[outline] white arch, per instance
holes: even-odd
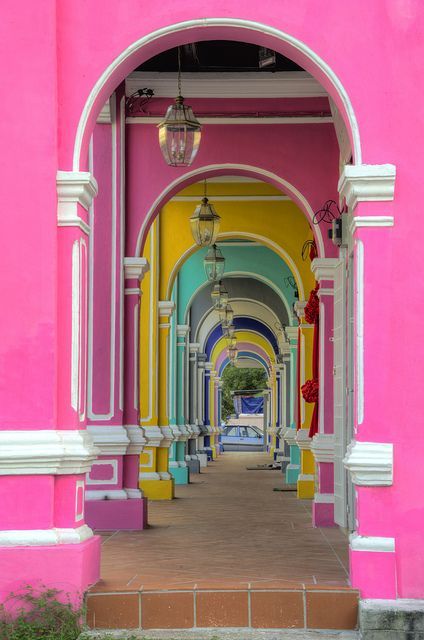
[[[293,313],[291,308],[282,292],[274,283],[264,276],[245,271],[232,271],[224,274],[224,279],[239,277],[248,277],[257,280],[266,284],[277,294],[285,306],[290,324],[291,326],[293,322]],[[185,312],[185,318],[184,322],[188,323],[188,314],[194,299],[202,289],[203,289],[210,283],[207,281],[203,283],[194,291],[189,300]],[[170,299],[170,295],[169,297],[166,299]]]
[[[271,308],[260,302],[243,298],[231,299],[231,304],[234,310],[234,316],[241,317],[251,317],[263,323],[268,328],[275,338],[278,344],[278,337],[275,332],[275,325],[281,321]],[[211,332],[219,323],[218,315],[215,309],[211,307],[203,316],[200,321],[195,335],[194,342],[199,343],[203,347],[207,340]],[[254,331],[250,329],[245,330]]]
[[[151,219],[155,214],[159,207],[163,207],[167,200],[167,196],[180,185],[186,181],[209,172],[222,172],[224,169],[228,175],[232,175],[232,171],[239,171],[247,173],[252,173],[278,183],[282,189],[289,192],[293,195],[301,202],[304,207],[311,224],[312,228],[316,230],[317,246],[320,257],[325,257],[324,243],[319,225],[314,225],[313,221],[314,215],[314,211],[304,196],[292,184],[270,171],[249,165],[230,163],[206,165],[188,172],[172,181],[158,196],[150,208],[140,228],[137,240],[135,255],[139,256],[141,252],[143,238],[151,223]],[[286,254],[289,260],[288,264],[295,266],[293,272],[298,272],[296,267],[290,257]],[[219,237],[233,236],[235,232],[220,234]],[[244,236],[259,237],[252,234],[243,233]]]
[[[342,83],[328,64],[303,42],[292,36],[280,30],[258,22],[234,18],[201,18],[178,23],[161,28],[137,40],[126,48],[120,55],[116,57],[101,75],[95,84],[88,97],[81,114],[76,133],[73,157],[73,171],[80,171],[80,158],[84,135],[92,109],[102,89],[119,66],[145,46],[161,38],[183,31],[195,28],[216,27],[228,27],[257,32],[261,35],[267,35],[278,39],[290,45],[317,66],[333,86],[343,105],[349,122],[352,137],[354,164],[361,164],[362,160],[360,138],[358,125],[351,101]]]

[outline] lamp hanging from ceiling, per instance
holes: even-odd
[[[231,323],[227,325],[222,327],[223,336],[227,339],[229,339],[234,338],[235,334],[235,325]]]
[[[211,293],[211,297],[213,304],[214,308],[218,310],[222,307],[224,307],[228,304],[229,296],[228,292],[225,288],[221,281],[213,285]]]
[[[203,262],[206,276],[208,280],[214,282],[222,279],[224,273],[225,267],[225,259],[220,249],[215,243],[209,250],[206,255]]]
[[[235,363],[235,362],[237,358],[238,350],[236,346],[235,345],[233,346],[229,346],[228,349],[228,355],[231,362]]]
[[[204,196],[201,202],[196,208],[193,214],[190,218],[191,229],[193,238],[198,246],[210,246],[214,245],[218,235],[221,217],[216,212],[213,205],[209,201],[206,195],[206,179],[204,185]]]
[[[223,327],[227,327],[233,323],[234,312],[233,309],[230,304],[227,304],[226,306],[219,309],[219,314],[220,320],[223,326]]]
[[[159,134],[159,143],[164,158],[168,165],[176,167],[186,167],[191,165],[197,153],[200,144],[201,136],[201,125],[195,116],[191,107],[184,104],[184,99],[181,94],[181,58],[180,47],[178,47],[178,95],[175,100],[175,103],[168,107],[164,120],[160,122],[158,126]]]

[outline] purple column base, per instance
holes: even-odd
[[[86,501],[85,506],[85,521],[93,530],[142,530],[148,527],[148,519],[147,498],[119,500],[98,500]]]
[[[317,502],[313,501],[312,506],[312,522],[314,527],[335,527],[336,525],[334,518],[334,503],[327,503]]]

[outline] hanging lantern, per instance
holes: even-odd
[[[168,107],[164,120],[158,125],[159,135],[159,142],[162,153],[168,165],[176,167],[185,167],[191,165],[197,153],[201,138],[201,125],[195,116],[191,107],[184,104],[184,99],[181,94],[181,63],[180,48],[178,48],[178,95],[174,103]]]
[[[227,347],[229,348],[236,347],[237,343],[237,340],[235,336],[225,336],[225,337],[227,341]]]
[[[237,347],[235,346],[230,346],[228,349],[228,354],[230,361],[232,361],[234,363],[237,357],[238,351]]]
[[[235,334],[235,325],[231,323],[227,325],[222,327],[223,336],[227,339],[230,339],[234,338]]]
[[[219,310],[219,315],[221,322],[224,327],[228,327],[228,325],[231,325],[233,321],[234,313],[233,309],[230,304],[228,304],[220,309]]]
[[[213,245],[215,242],[219,231],[220,217],[216,212],[213,206],[205,195],[202,200],[201,204],[197,206],[190,220],[191,229],[193,237],[197,245],[204,246]]]
[[[228,292],[222,284],[223,283],[219,282],[214,285],[211,292],[211,297],[213,304],[214,308],[218,310],[228,304],[228,298],[229,300]]]
[[[220,249],[214,244],[209,250],[205,257],[203,262],[206,276],[209,281],[214,281],[221,280],[224,273],[225,265],[225,259]]]

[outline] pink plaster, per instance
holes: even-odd
[[[96,530],[140,530],[146,528],[147,524],[147,498],[141,498],[139,499],[115,500],[93,500],[87,501],[85,507],[87,524],[92,528]]]
[[[65,594],[69,594],[74,602],[80,602],[82,595],[87,588],[98,580],[100,568],[100,539],[97,535],[79,544],[70,544],[39,547],[35,546],[9,547],[0,547],[0,565],[3,569],[0,573],[0,601],[4,600],[11,592],[15,592],[26,585],[30,584],[36,586],[60,589]]]
[[[85,481],[85,475],[64,475],[54,477],[55,487],[54,518],[54,527],[70,528],[82,526],[84,523],[84,507],[83,503],[84,493],[84,487],[80,484]]]
[[[89,478],[87,482],[87,489],[92,490],[116,490],[122,488],[123,470],[123,456],[99,456],[95,463],[93,465],[89,474]],[[114,478],[114,466],[117,466],[116,480]],[[91,481],[95,481],[95,484],[91,484]],[[112,462],[114,463],[112,467]]]
[[[322,503],[312,502],[312,523],[314,527],[335,527],[334,516],[334,504],[326,503]]]
[[[362,598],[377,598],[392,599],[397,597],[396,580],[396,563],[395,554],[390,552],[378,552],[354,551],[350,550],[350,579],[352,587],[359,589]]]
[[[2,476],[0,482],[0,529],[10,530],[23,529],[40,529],[54,527],[54,476],[31,475],[29,476]]]
[[[128,488],[138,489],[139,471],[139,454],[131,454],[124,457],[123,478],[123,484],[124,488]]]
[[[329,494],[333,494],[334,490],[334,464],[326,462],[319,462],[317,466],[318,468],[318,473],[319,493]]]
[[[155,10],[135,0],[118,0],[108,8],[99,0],[88,2],[41,0],[36,3],[7,3],[2,9],[2,86],[6,92],[0,124],[2,179],[4,183],[2,233],[6,241],[0,256],[0,268],[3,306],[0,363],[0,423],[7,429],[79,428],[85,422],[70,407],[70,261],[72,242],[82,234],[69,227],[57,230],[55,177],[57,169],[70,170],[78,122],[92,88],[113,59],[141,37],[173,22],[217,16],[235,17],[270,25],[305,43],[330,66],[344,86],[357,116],[364,164],[393,162],[397,168],[395,202],[359,204],[356,215],[395,215],[394,228],[357,230],[356,237],[365,244],[365,268],[364,421],[357,426],[357,438],[364,441],[395,442],[394,487],[361,492],[358,499],[359,528],[370,535],[395,534],[398,593],[405,597],[423,597],[423,561],[419,542],[424,522],[421,491],[421,467],[410,458],[423,459],[424,443],[419,396],[421,366],[424,356],[421,315],[423,295],[422,266],[420,203],[423,195],[421,146],[413,143],[424,117],[422,65],[424,3],[416,1],[359,0],[355,3],[272,0],[261,4],[251,0],[184,2],[179,4],[166,0]],[[277,136],[273,127],[262,127],[259,135],[248,127],[205,127],[205,138],[193,168],[214,162],[244,162],[276,172],[301,190],[314,208],[336,193],[338,153],[331,126],[313,125],[304,128],[284,127]],[[290,44],[257,31],[229,27],[209,28],[204,22],[199,27],[160,38],[124,60],[94,101],[76,169],[86,169],[88,144],[98,112],[113,89],[142,61],[173,45],[205,39],[239,39],[269,46],[297,61],[318,78],[346,114],[332,84],[315,63]],[[163,167],[157,147],[155,127],[134,126],[130,135],[129,162],[141,185],[129,193],[131,217],[128,247],[134,253],[136,237],[147,210],[160,192],[177,176],[185,173]],[[8,589],[19,572],[28,581],[44,575],[47,580],[61,580],[63,566],[69,567],[77,588],[84,588],[96,565],[77,549],[0,549],[0,553],[9,559],[2,580]],[[352,554],[352,579],[365,595],[392,597],[397,593],[393,586],[393,554]],[[22,94],[22,77],[32,106],[22,112],[9,97]],[[49,503],[49,488],[44,486],[38,497],[41,505]],[[22,500],[16,509],[22,514],[26,498],[18,493]],[[381,519],[372,518],[373,506]],[[413,313],[402,312],[406,303]],[[21,260],[30,258],[30,268]]]

